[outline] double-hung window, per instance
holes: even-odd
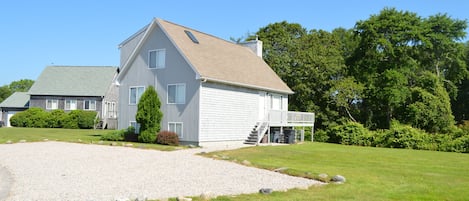
[[[83,109],[86,110],[96,110],[96,100],[85,100],[84,102]]]
[[[168,95],[167,96],[167,103],[170,104],[185,104],[185,91],[186,85],[184,84],[171,84],[167,86]]]
[[[129,103],[130,105],[134,105],[138,104],[140,98],[144,91],[144,87],[130,87],[129,92]]]
[[[159,49],[155,50],[150,50],[148,56],[148,64],[150,69],[158,69],[165,68],[165,49]]]
[[[183,123],[181,122],[169,122],[168,125],[168,130],[177,134],[179,138],[183,138]]]
[[[46,102],[46,109],[51,110],[58,109],[58,100],[56,99],[47,99]]]
[[[63,109],[68,110],[76,110],[77,108],[77,100],[67,99],[69,100],[65,100],[65,108]]]

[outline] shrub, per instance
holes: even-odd
[[[324,130],[319,130],[314,132],[314,141],[317,142],[327,142],[329,139],[328,133]],[[305,132],[305,141],[311,141],[311,132],[308,128],[309,132],[306,129]],[[307,135],[308,134],[310,135]]]
[[[14,115],[13,116],[10,120],[10,122],[12,126],[21,127],[28,127],[43,128],[47,127],[47,123],[46,121],[48,114],[46,111],[41,108],[38,108],[34,107],[18,113]]]
[[[120,129],[122,130],[117,130],[106,133],[100,137],[100,140],[111,141],[124,141],[124,137],[125,135],[126,129]]]
[[[56,110],[51,111],[47,117],[46,121],[47,123],[47,127],[52,128],[61,128],[62,126],[62,120],[66,114],[63,110],[58,109]]]
[[[176,133],[169,131],[162,131],[158,133],[156,143],[166,145],[177,146],[179,145],[179,141],[178,136]]]
[[[63,128],[78,129],[78,128],[85,129],[93,128],[95,124],[95,119],[97,112],[93,111],[73,110],[65,115],[61,120],[62,122]]]
[[[328,130],[329,142],[342,144],[349,145],[353,145],[370,146],[372,143],[372,132],[370,131],[361,124],[356,122],[349,121],[343,124],[335,126]]]
[[[155,143],[156,137],[156,132],[149,130],[145,130],[141,132],[138,136],[138,141],[144,143]]]

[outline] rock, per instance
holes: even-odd
[[[47,139],[43,139],[43,141],[47,142],[49,140]]]
[[[6,141],[6,144],[10,144],[14,143],[10,140]]]
[[[261,188],[259,191],[259,193],[266,194],[271,194],[273,190],[270,188]]]
[[[100,144],[100,145],[104,144],[104,141],[99,141],[98,144]]]
[[[23,140],[18,141],[21,143],[25,143],[27,141],[23,139]]]
[[[228,156],[224,155],[220,157],[222,158],[220,159],[226,160],[230,159]]]
[[[328,181],[328,177],[329,177],[327,174],[323,173],[318,175],[319,180],[323,182],[327,182]]]
[[[136,201],[146,201],[147,199],[147,197],[145,196],[138,196],[138,197],[133,200]]]
[[[133,147],[133,144],[129,143],[124,145],[127,147]]]
[[[77,141],[81,143],[83,141],[81,139],[77,139],[79,140]]]
[[[200,195],[200,199],[205,201],[210,200],[215,197],[213,193],[209,192],[205,192]]]
[[[194,144],[189,144],[188,147],[191,148],[196,148],[198,146],[192,145]]]
[[[282,172],[288,169],[288,167],[281,167],[276,169],[272,170],[275,172]]]
[[[338,183],[342,183],[346,182],[346,178],[344,176],[338,175],[336,175],[330,179],[332,180],[330,181]]]
[[[116,142],[112,142],[111,144],[110,142],[110,146],[117,146],[117,143]]]
[[[186,198],[183,196],[179,196],[175,199],[178,201],[192,201],[192,198]]]
[[[117,201],[129,201],[129,199],[125,198],[117,198],[113,200]]]
[[[247,160],[243,160],[242,163],[243,165],[250,166],[251,164],[251,162]]]

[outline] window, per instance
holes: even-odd
[[[183,123],[181,122],[169,122],[168,125],[168,130],[172,132],[177,133],[179,138],[183,138]]]
[[[272,95],[271,98],[271,109],[274,110],[280,110],[284,109],[282,107],[282,101],[283,97],[278,95]]]
[[[135,121],[130,121],[130,126],[134,128],[135,128],[135,133],[138,134],[139,134],[140,126],[140,124]]]
[[[156,50],[150,50],[149,53],[149,62],[148,60],[149,68],[152,69],[158,69],[165,68],[165,49],[160,49]]]
[[[184,104],[185,102],[185,84],[170,84],[172,85],[168,85],[168,93],[167,100],[168,104]]]
[[[106,117],[109,118],[117,118],[116,103],[114,102],[106,102],[105,105]]]
[[[52,110],[57,109],[58,109],[58,100],[56,99],[47,99],[46,102],[46,109]]]
[[[144,91],[144,87],[130,87],[129,92],[129,104],[134,105],[136,105],[139,101],[140,98]]]
[[[86,110],[96,110],[96,101],[94,100],[85,100],[84,103],[83,109]]]
[[[65,108],[63,109],[68,110],[76,110],[77,108],[77,100],[65,100]]]

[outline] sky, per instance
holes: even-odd
[[[43,0],[39,1],[31,0],[1,0],[0,7],[0,86],[22,79],[29,79],[36,80],[45,67],[51,65],[90,66],[120,66],[118,44],[149,23],[156,17],[182,25],[225,39],[245,37],[249,33],[255,33],[261,28],[273,23],[284,21],[291,23],[298,23],[308,30],[319,29],[330,31],[338,27],[353,28],[357,21],[367,19],[372,15],[378,14],[383,8],[395,8],[401,10],[414,12],[423,18],[440,13],[447,13],[451,18],[463,20],[469,19],[469,1],[465,0],[331,0],[324,1],[314,0],[292,0],[288,1],[272,0],[217,0],[109,0]]]

